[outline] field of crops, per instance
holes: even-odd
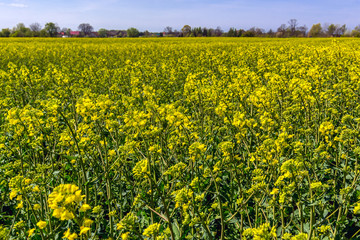
[[[360,236],[360,184],[360,39],[234,39],[220,38],[174,39],[0,39],[0,239],[111,239],[115,240],[144,239],[293,239],[352,239]]]

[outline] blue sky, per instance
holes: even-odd
[[[247,29],[254,26],[263,28],[267,30],[271,29],[275,30],[282,24],[293,18],[297,19],[300,25],[305,25],[309,28],[316,23],[325,23],[346,24],[350,29],[360,24],[360,0],[260,0],[154,0],[33,0],[0,0],[0,28],[12,27],[21,22],[27,26],[32,23],[37,22],[44,26],[46,22],[56,22],[61,28],[66,27],[76,30],[79,23],[90,23],[96,30],[100,28],[113,29],[126,29],[130,27],[135,27],[142,31],[146,30],[153,31],[162,31],[167,25],[179,30],[186,24],[192,27],[210,27],[215,28],[219,26],[226,31],[231,27]]]

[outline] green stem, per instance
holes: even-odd
[[[86,202],[89,202],[89,187],[87,184],[87,178],[84,164],[81,153],[76,136],[72,128],[66,118],[61,111],[58,111],[58,112],[62,117],[64,120],[70,131],[74,141],[76,145],[77,150],[80,158],[78,162],[79,162],[81,167],[83,178],[83,183],[85,184],[85,188]]]

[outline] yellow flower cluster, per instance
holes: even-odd
[[[85,196],[81,194],[81,190],[76,185],[70,184],[61,184],[55,188],[48,198],[48,204],[50,208],[54,210],[52,216],[61,220],[69,220],[75,218],[74,212],[70,208],[75,205],[79,205]],[[80,209],[80,211],[85,211],[91,208],[88,204],[83,204]]]
[[[144,236],[151,237],[152,235],[156,235],[159,231],[161,225],[159,223],[155,223],[153,224],[152,224],[145,229],[143,233]]]
[[[245,239],[264,240],[270,240],[276,238],[276,227],[271,227],[269,223],[266,223],[261,225],[257,228],[249,228],[245,230],[243,234],[244,238]]]
[[[149,163],[147,159],[145,159],[140,161],[135,165],[135,166],[133,170],[133,173],[135,177],[139,178],[143,176],[146,176],[146,174],[149,174]]]

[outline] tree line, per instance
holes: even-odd
[[[125,30],[109,30],[102,28],[95,32],[93,26],[88,23],[83,23],[78,26],[77,31],[73,31],[69,28],[60,28],[57,23],[50,22],[46,23],[43,28],[39,23],[33,23],[26,27],[24,23],[19,23],[11,29],[9,28],[4,28],[0,33],[0,37],[339,37],[343,36],[348,37],[360,37],[360,24],[351,30],[346,27],[346,25],[336,24],[323,24],[319,23],[315,24],[308,30],[307,26],[298,24],[300,23],[295,19],[290,19],[287,24],[281,24],[275,31],[271,29],[268,32],[261,28],[255,27],[246,30],[244,29],[238,29],[231,27],[227,32],[222,30],[221,27],[214,28],[198,27],[192,27],[185,24],[181,30],[176,30],[169,26],[165,27],[163,32],[155,33],[147,31],[141,32],[137,29],[132,27]]]

